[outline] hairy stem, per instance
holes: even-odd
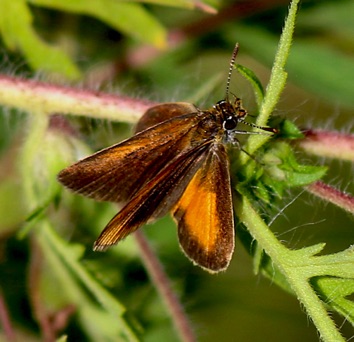
[[[306,187],[307,191],[341,208],[353,214],[354,214],[354,196],[344,193],[333,187],[320,181],[318,181],[311,184]]]
[[[48,83],[0,75],[0,102],[4,105],[11,107],[19,108],[31,112],[40,112],[48,114],[59,113],[65,113],[95,118],[108,119],[113,121],[136,122],[138,119],[153,103],[145,100],[138,100],[124,96],[100,93],[96,91],[80,89],[48,84]]]
[[[331,131],[309,129],[304,132],[305,136],[305,139],[301,139],[298,143],[298,146],[308,153],[323,157],[326,157],[350,161],[354,161],[354,134],[349,134]]]

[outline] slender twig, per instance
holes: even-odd
[[[142,258],[141,259],[145,266],[152,281],[164,302],[171,316],[177,331],[180,337],[181,341],[188,342],[196,341],[193,330],[192,329],[181,304],[173,291],[169,280],[164,271],[162,266],[150,245],[143,232],[141,230],[133,233],[139,247]]]
[[[309,192],[325,200],[330,202],[343,209],[353,214],[354,214],[354,197],[339,190],[321,181],[317,181],[307,186],[306,189]]]
[[[9,314],[1,288],[0,289],[0,323],[3,329],[5,338],[9,342],[16,341],[15,333],[14,332],[9,316]]]
[[[32,251],[30,264],[29,271],[29,279],[28,283],[29,289],[29,296],[34,315],[40,327],[44,342],[54,342],[56,338],[55,334],[52,328],[49,320],[49,316],[43,304],[43,301],[41,297],[40,285],[41,269],[43,261],[43,256],[41,252],[40,248],[34,240],[32,240]]]

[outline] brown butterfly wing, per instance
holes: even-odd
[[[164,168],[152,179],[143,186],[129,201],[122,209],[108,224],[95,243],[94,250],[104,250],[108,247],[118,242],[150,220],[154,219],[167,213],[178,200],[191,179],[207,155],[207,150],[211,142],[209,141],[198,145],[186,152],[182,153]]]
[[[228,267],[234,248],[234,222],[228,157],[224,146],[220,143],[214,143],[210,148],[207,157],[190,182],[173,210],[173,214],[178,224],[178,234],[181,247],[187,256],[196,264],[211,272],[218,272],[224,270]]]
[[[191,139],[198,128],[198,122],[197,113],[190,113],[178,117],[174,117],[139,133],[127,140],[98,152],[61,171],[58,176],[58,180],[67,187],[76,192],[97,200],[117,202],[125,201],[129,198],[164,167],[166,163],[172,160],[182,151],[190,149]],[[177,114],[173,106],[173,113]]]
[[[147,110],[138,122],[135,128],[135,134],[164,121],[171,119],[174,117],[189,113],[196,113],[200,110],[192,104],[183,102],[176,102],[174,103],[163,103],[153,107]]]

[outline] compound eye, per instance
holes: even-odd
[[[231,117],[227,118],[223,123],[223,126],[225,130],[234,130],[237,126],[237,120],[235,118]]]

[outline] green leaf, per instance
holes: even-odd
[[[283,193],[290,188],[307,185],[323,177],[327,170],[325,166],[317,166],[300,164],[296,159],[295,155],[291,146],[287,143],[283,141],[268,142],[262,153],[262,160],[250,160],[238,170],[238,174],[237,191],[257,202],[261,200],[269,204],[277,197],[282,197]]]
[[[205,2],[201,1],[189,0],[130,0],[132,1],[145,3],[149,3],[163,6],[167,6],[178,7],[189,9],[198,9],[211,13],[216,13],[215,9]]]
[[[279,133],[277,133],[277,138],[290,139],[300,139],[304,138],[304,134],[301,131],[295,124],[295,123],[287,119],[286,119],[279,117],[278,117],[271,118],[269,125],[273,127],[278,129]]]
[[[348,297],[354,293],[354,279],[331,277],[317,277],[312,280],[312,283],[316,289],[317,292],[319,292],[323,300],[340,314],[344,317],[354,326],[354,303],[351,299],[350,301]]]
[[[42,220],[38,226],[36,237],[42,248],[49,268],[56,276],[63,294],[61,298],[66,297],[77,306],[78,310],[79,319],[91,338],[98,340],[113,341],[113,340],[134,341],[138,340],[133,331],[131,326],[127,323],[125,316],[125,307],[102,286],[84,267],[81,260],[84,250],[84,246],[77,244],[70,244],[57,235],[50,224],[46,220]],[[87,290],[92,296],[87,296]]]
[[[354,32],[354,23],[353,19],[354,7],[354,2],[350,0],[345,1],[327,2],[319,3],[316,7],[310,8],[303,12],[298,21],[299,25],[313,29],[320,30],[331,35],[335,34],[341,37],[343,36],[352,39]]]
[[[164,48],[166,45],[166,31],[156,18],[149,13],[143,6],[137,3],[132,3],[119,1],[105,0],[78,0],[74,1],[66,0],[29,0],[33,5],[42,6],[72,13],[83,14],[89,15],[103,21],[108,25],[134,38],[146,43],[151,44],[159,48]]]
[[[324,98],[335,98],[339,101],[349,106],[354,107],[354,99],[352,95],[352,81],[354,78],[354,64],[352,58],[339,51],[328,46],[323,46],[309,42],[304,42],[298,41],[294,46],[291,57],[289,59],[289,69],[296,77],[296,82],[301,84],[302,87],[320,95]],[[312,60],[317,62],[313,63],[308,62]]]
[[[25,0],[2,0],[0,3],[0,32],[6,45],[12,50],[20,50],[26,57],[30,66],[36,70],[43,70],[62,74],[72,80],[80,78],[80,73],[78,69],[66,54],[57,48],[45,43],[36,33],[32,25],[32,16]]]
[[[263,87],[260,81],[253,71],[239,64],[235,64],[236,69],[244,78],[248,80],[253,88],[255,95],[256,101],[258,108],[258,110],[261,106],[262,102],[264,98],[264,92]]]
[[[287,187],[293,187],[306,185],[319,179],[326,173],[327,168],[322,166],[303,165],[298,163],[290,145],[284,142],[278,142],[273,144],[271,148],[264,157],[265,162],[268,158],[274,161],[274,158],[278,158],[280,162],[276,165],[273,162],[273,167],[268,171],[269,176],[273,176],[278,181],[285,182]]]

